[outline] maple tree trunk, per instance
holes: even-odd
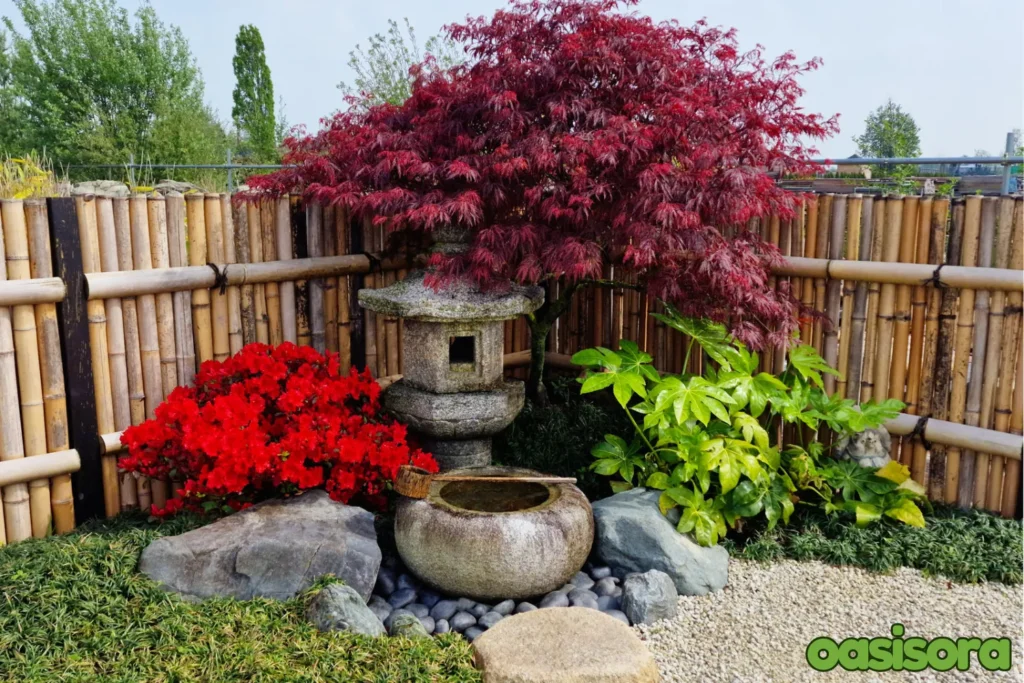
[[[526,390],[528,398],[543,407],[550,405],[543,379],[547,338],[551,327],[558,318],[568,310],[575,291],[589,282],[583,281],[564,287],[558,298],[545,301],[534,313],[526,316],[530,332],[530,345],[531,355]]]

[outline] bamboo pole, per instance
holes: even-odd
[[[380,374],[378,365],[379,361],[378,357],[377,334],[376,329],[378,321],[376,314],[364,309],[363,313],[365,322],[364,328],[365,332],[365,347],[366,367],[370,369],[375,377],[381,377],[386,375]],[[372,251],[375,243],[373,236],[374,231],[371,218],[365,217],[362,225],[364,246]],[[379,286],[377,280],[379,274],[371,273],[364,277],[364,286],[368,289],[375,289]]]
[[[934,377],[938,346],[939,321],[942,293],[938,287],[923,289],[926,299],[923,326],[921,331],[922,351],[919,386],[913,382],[909,385],[918,391],[917,414],[924,415],[931,414],[934,389]],[[919,233],[918,244],[918,256],[923,242],[927,242],[928,248],[925,262],[938,266],[945,263],[946,224],[949,204],[948,200],[940,198],[935,200],[929,200],[930,204],[926,209],[923,205],[919,213],[923,219],[927,215],[930,234],[924,239]],[[911,477],[923,485],[927,483],[927,449],[923,441],[919,439],[913,444],[911,463]]]
[[[1024,297],[1021,293],[1011,292],[1006,296],[1006,302],[1000,368],[1000,382],[996,399],[994,425],[997,431],[1010,431],[1015,405],[1017,410],[1015,433],[1020,434],[1020,394],[1024,381],[1021,376],[1024,371],[1024,361],[1021,357],[1022,304]],[[1001,493],[997,487],[990,487],[988,499],[990,510],[1000,510],[1004,517],[1014,517],[1021,477],[1021,465],[1019,461],[1009,460],[1005,463],[1004,482]],[[1024,201],[1018,198],[1012,202],[1012,242],[1010,268],[1024,269]]]
[[[906,412],[910,414],[918,414],[918,403],[920,398],[921,366],[923,351],[923,340],[925,320],[925,308],[927,301],[927,292],[923,284],[912,288],[909,357],[906,384],[905,401],[907,408]],[[930,243],[933,199],[929,197],[920,199],[918,206],[916,245],[914,259],[917,264],[927,264],[930,251]],[[904,445],[904,463],[910,466],[912,459],[912,450]]]
[[[141,355],[141,340],[139,326],[137,299],[133,296],[121,297],[123,319],[130,415],[131,425],[139,425],[146,419],[145,388]],[[129,200],[124,198],[114,198],[113,203],[117,250],[118,270],[127,273],[134,272],[134,265]],[[122,488],[121,503],[122,509],[129,509],[132,499],[136,499],[140,509],[148,510],[152,504],[151,485],[148,477],[122,472],[120,478]],[[135,496],[129,495],[134,490]]]
[[[829,252],[829,245],[828,240],[831,230],[832,206],[835,195],[827,194],[819,197],[819,205],[817,229],[816,249],[815,256],[819,259],[827,259]],[[827,291],[827,282],[825,278],[820,278],[815,281],[815,289],[814,308],[819,311],[824,312],[827,307],[826,295]],[[816,318],[814,323],[812,344],[821,354],[823,351],[825,324],[823,318]]]
[[[162,371],[155,297],[151,294],[137,296],[140,347],[144,386],[146,419],[154,419],[156,408],[166,395]],[[135,195],[129,201],[134,266],[136,271],[152,270],[152,252],[150,236],[148,201],[145,195]],[[149,484],[153,504],[160,508],[165,506],[168,494],[168,485],[166,481],[153,479]],[[100,427],[100,434],[110,431]]]
[[[88,301],[87,306],[89,328],[91,363],[93,375],[98,430],[102,433],[114,430],[111,381],[108,353],[105,308],[103,301]],[[96,202],[92,195],[76,197],[83,268],[83,273],[95,273],[101,270],[100,252],[97,225]],[[101,461],[105,513],[108,518],[116,515],[120,509],[119,486],[115,456],[104,456]]]
[[[56,303],[64,300],[66,293],[65,283],[60,278],[51,277],[49,278],[41,278],[24,281],[0,281],[0,306],[8,307],[17,305],[30,304]]]
[[[780,251],[781,225],[778,215],[761,218],[760,222],[763,240]],[[765,372],[774,372],[774,349],[769,346],[760,352],[760,369]],[[766,285],[769,290],[775,290],[778,286],[778,279],[771,274]],[[625,291],[624,295],[629,298],[630,292]],[[684,368],[684,372],[689,371]]]
[[[860,402],[866,402],[874,398],[874,370],[876,363],[876,353],[878,337],[877,332],[878,319],[877,314],[879,303],[881,287],[880,283],[870,282],[867,287],[866,322],[863,360],[862,367],[860,397]],[[872,231],[870,254],[870,262],[875,263],[882,261],[883,238],[887,199],[879,198],[873,202]]]
[[[971,361],[969,370],[967,404],[965,415],[965,423],[970,426],[978,426],[980,421],[983,385],[985,374],[986,348],[988,343],[990,298],[988,290],[981,290],[976,293],[974,312],[975,327],[971,349]],[[972,449],[965,449],[961,456],[961,475],[959,484],[958,499],[961,506],[968,507],[974,505],[978,482],[982,482],[982,495],[988,475],[988,454],[977,453]],[[997,198],[984,198],[982,202],[979,243],[978,266],[991,267],[995,234],[996,212],[999,203]]]
[[[897,285],[894,313],[893,341],[889,377],[889,397],[904,401],[906,397],[906,381],[908,369],[908,353],[910,344],[912,288],[908,285]],[[901,264],[913,263],[915,259],[918,228],[918,212],[920,197],[908,196],[902,199],[903,208],[898,259]],[[893,459],[909,464],[901,454],[902,439],[892,439],[891,454]]]
[[[218,194],[209,193],[205,196],[204,212],[207,235],[207,262],[215,264],[223,264],[225,260],[224,248],[225,240],[221,201]],[[213,360],[224,361],[230,354],[228,307],[227,290],[215,289],[211,293],[213,352]]]
[[[935,273],[934,266],[926,264],[902,263],[896,268],[884,262],[805,259],[793,257],[782,261],[771,269],[777,274],[822,277],[827,273],[830,277],[885,284],[915,286],[931,281]],[[949,287],[981,289],[992,291],[1018,291],[1023,287],[1018,273],[1010,269],[950,266],[942,269],[938,274],[938,284]]]
[[[882,401],[890,397],[890,364],[892,359],[893,335],[895,316],[896,285],[885,283],[881,288],[879,302],[874,374],[874,397],[876,401]],[[898,261],[900,249],[902,230],[903,200],[890,198],[886,203],[886,212],[885,233],[883,237],[883,260],[890,263]]]
[[[794,239],[793,231],[796,223],[788,218],[780,223],[779,232],[779,242],[781,254],[786,257],[793,255],[795,251],[793,247]],[[784,369],[786,356],[784,349],[773,350],[774,357],[772,370],[776,374],[781,374]],[[782,296],[788,297],[792,291],[792,287],[795,283],[789,278],[780,278],[775,286]],[[635,291],[638,309],[640,305],[640,291]]]
[[[937,419],[946,419],[949,413],[950,388],[952,371],[953,349],[955,342],[959,290],[948,288],[942,292],[939,316],[939,334],[936,352],[935,379],[933,387],[932,414]],[[946,449],[944,445],[933,446],[930,454],[928,482],[930,499],[944,501],[945,497],[946,471]],[[946,253],[946,263],[953,265],[960,263],[963,242],[965,205],[963,199],[958,199],[953,204],[949,238]]]
[[[805,233],[806,207],[803,198],[798,198],[791,229],[791,256],[804,256],[805,244]],[[790,277],[790,291],[795,303],[802,303],[803,285],[803,278],[797,277]],[[796,334],[802,334],[803,320],[806,314],[798,305],[797,312],[799,326]],[[784,365],[786,355],[783,351],[782,356]]]
[[[173,295],[167,291],[156,295],[158,346],[160,355],[162,387],[164,400],[178,385],[178,355],[175,343],[175,332]],[[169,252],[170,252],[167,221],[166,201],[161,197],[154,197],[147,200],[148,224],[150,235],[151,261],[155,269],[170,268]]]
[[[194,340],[191,309],[191,292],[186,290],[173,293],[174,339],[176,355],[176,367],[178,380],[181,385],[188,386],[192,384],[196,370]],[[169,249],[169,262],[171,267],[184,267],[188,265],[188,258],[184,219],[185,215],[185,201],[181,193],[170,193],[165,199],[167,214],[167,225]]]
[[[341,370],[345,375],[350,371],[352,362],[351,353],[351,323],[350,300],[350,280],[348,276],[342,275],[338,277],[338,331],[339,359]],[[344,208],[338,207],[335,213],[337,254],[342,256],[349,253],[349,222],[347,212]]]
[[[330,277],[323,280],[324,300],[324,328],[326,350],[333,353],[338,353],[339,349],[338,332],[338,277]],[[334,206],[327,205],[323,210],[323,241],[324,255],[328,257],[337,255],[337,231],[336,210]]]
[[[291,260],[293,256],[290,203],[288,197],[277,199],[275,206],[276,254],[278,260]],[[294,282],[287,281],[279,283],[280,308],[283,340],[288,342],[297,343],[297,320],[295,286]]]
[[[263,242],[261,218],[259,205],[254,202],[250,202],[245,204],[249,236],[249,263],[259,263],[263,261]],[[255,328],[255,341],[262,344],[269,344],[269,332],[265,288],[265,284],[253,284]]]
[[[817,253],[817,232],[818,200],[817,196],[810,196],[807,201],[805,227],[804,258],[814,258]],[[814,309],[815,280],[809,277],[802,280],[802,303],[805,309]],[[815,322],[813,317],[805,313],[801,326],[800,338],[804,344],[813,344],[813,337]]]
[[[61,451],[53,452],[32,457],[0,462],[0,486],[6,487],[15,484],[23,484],[31,480],[44,480],[48,477],[55,479],[59,477],[70,477],[70,473],[80,469],[80,457],[76,450],[66,449]]]
[[[114,429],[121,431],[131,425],[131,393],[129,388],[123,305],[120,298],[112,297],[104,301],[107,319],[107,334]],[[100,267],[103,272],[117,272],[119,268],[117,240],[113,203],[112,199],[100,197],[96,201],[97,227],[98,225]],[[120,510],[132,509],[137,503],[137,495],[134,477],[118,470]]]
[[[194,339],[194,346],[198,364],[214,359],[211,300],[209,289],[197,288],[192,293],[192,310]],[[204,266],[208,261],[207,229],[205,223],[205,197],[201,194],[187,194],[186,199],[188,249],[189,266]]]
[[[959,423],[964,421],[966,405],[968,372],[974,325],[975,290],[965,288],[960,291],[956,331],[953,354],[952,382],[949,406],[949,421]],[[974,266],[978,258],[981,204],[981,196],[968,196],[965,203],[964,234],[962,245],[961,260],[962,265]],[[944,500],[948,503],[957,503],[961,472],[961,448],[953,447],[947,451]]]
[[[310,331],[311,345],[319,352],[323,354],[326,350],[326,326],[324,306],[324,281],[320,278],[314,278],[307,281],[309,309],[308,316]],[[320,204],[310,202],[305,205],[307,250],[310,258],[324,257],[324,211]]]
[[[840,376],[834,379],[835,389],[842,398],[848,394],[847,383],[849,378],[853,307],[853,300],[857,284],[850,280],[844,280],[841,287],[842,291],[841,320],[839,327],[838,369]],[[857,193],[849,197],[846,203],[846,243],[845,258],[856,262],[859,258],[862,207],[863,197]]]
[[[268,331],[269,343],[274,346],[281,345],[285,341],[280,292],[280,285],[277,281],[265,283],[265,296],[268,315]],[[276,203],[270,199],[261,203],[261,216],[263,251],[263,262],[279,262],[277,256],[277,235],[275,223]]]
[[[388,352],[386,328],[386,318],[382,315],[375,315],[376,325],[375,329],[377,360],[377,376],[386,376],[390,374],[387,369],[388,357]],[[383,241],[383,226],[374,226],[372,233],[373,241],[373,252],[379,252]],[[383,272],[378,272],[375,279],[378,287],[383,287],[387,285],[387,274]],[[517,333],[521,336],[521,332],[517,326]]]
[[[863,359],[865,343],[864,335],[867,309],[867,282],[855,282],[853,300],[844,303],[844,308],[851,308],[849,331],[848,365],[845,397],[859,402],[861,390]],[[860,201],[861,216],[858,222],[860,231],[857,243],[857,259],[870,258],[873,230],[873,197],[862,197]],[[851,238],[851,245],[855,242]]]
[[[69,446],[65,388],[61,351],[61,336],[54,302],[36,304],[35,313],[38,333],[41,365],[40,369],[46,427],[47,451],[51,453],[68,450]],[[48,218],[45,200],[30,199],[25,202],[26,217],[28,224],[28,243],[30,274],[31,278],[50,278],[53,274]],[[73,492],[70,474],[62,472],[52,476],[50,480],[51,496],[51,509],[55,534],[62,534],[72,530],[75,525]],[[0,518],[0,539],[3,535],[3,526]]]
[[[1024,427],[1024,380],[1022,380],[1019,371],[1013,395],[1010,428],[1011,433],[1017,436],[1017,442],[1020,442]],[[1002,514],[1006,517],[1014,517],[1015,513],[1019,488],[1021,484],[1019,473],[1021,464],[1019,460],[1010,460],[1009,464],[1017,471],[1017,476],[1007,478],[1007,485],[1004,489]],[[1019,358],[1018,369],[1024,361]]]
[[[239,300],[241,324],[242,344],[247,345],[257,341],[256,332],[255,285],[248,284],[239,288]],[[241,203],[233,213],[234,223],[234,234],[235,256],[240,263],[248,263],[252,262],[248,221],[248,208]],[[230,206],[230,198],[228,194],[228,201]]]
[[[378,345],[382,339],[386,350],[386,355],[380,358],[386,363],[387,374],[397,374],[401,372],[399,353],[398,319],[394,316],[388,316],[378,319]],[[379,232],[376,252],[382,252],[386,247],[386,227],[382,225]],[[397,272],[389,269],[382,272],[384,286],[391,286],[396,280]],[[570,307],[570,316],[572,311]]]
[[[979,425],[985,428],[993,427],[995,404],[1000,372],[1011,374],[1015,364],[1012,354],[1007,358],[1007,366],[1001,367],[1002,348],[1006,297],[1006,292],[994,292],[990,298],[989,325],[986,350]],[[980,452],[976,455],[976,470],[974,502],[977,507],[985,507],[997,513],[1001,510],[1001,496],[1003,459],[999,457],[989,458],[989,454]],[[998,222],[996,226],[995,247],[992,257],[995,267],[1004,268],[1009,266],[1012,232],[1013,199],[1005,196],[998,200]],[[996,503],[994,507],[990,503],[990,491],[996,488],[996,494],[991,497]],[[991,468],[986,477],[986,467]]]
[[[239,287],[235,285],[228,285],[227,290],[228,334],[229,351],[232,355],[239,352],[244,344],[242,325],[241,294]],[[236,229],[230,196],[225,193],[220,195],[221,209],[224,265],[237,263],[236,244]]]
[[[28,457],[42,455],[47,452],[45,421],[35,309],[32,305],[13,306],[12,317],[14,342],[24,444],[24,454]],[[25,216],[25,208],[22,200],[3,200],[1,204],[7,278],[13,280],[31,279],[28,248],[28,233]],[[29,500],[32,535],[39,539],[49,534],[51,524],[50,484],[48,478],[36,478],[29,481]]]
[[[295,293],[296,325],[296,343],[301,346],[312,346],[312,341],[309,316],[310,305],[308,280],[303,278],[295,281],[294,285]],[[308,256],[307,235],[305,216],[305,211],[299,207],[300,201],[298,195],[289,195],[289,206],[292,254],[292,259],[300,259]]]

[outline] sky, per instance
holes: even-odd
[[[659,20],[674,19],[686,25],[705,17],[711,24],[737,28],[741,48],[762,44],[770,57],[792,49],[800,60],[822,57],[823,68],[802,78],[804,109],[827,115],[840,114],[841,133],[817,145],[822,156],[841,159],[857,151],[852,137],[863,132],[864,118],[890,97],[911,114],[919,125],[923,156],[971,156],[978,150],[1001,154],[1007,132],[1024,124],[1024,3],[1018,0],[670,0],[642,0],[636,10]],[[460,21],[468,15],[490,15],[505,0],[386,0],[375,2],[347,0],[150,0],[162,21],[181,27],[204,75],[207,100],[225,121],[230,117],[235,35],[240,24],[255,24],[262,34],[277,96],[283,96],[288,123],[316,128],[320,119],[344,105],[338,82],[354,77],[347,64],[349,51],[372,34],[386,32],[388,19],[409,18],[421,45],[446,24]],[[13,0],[0,0],[0,15],[18,18]],[[132,12],[141,3],[137,0],[117,0]]]

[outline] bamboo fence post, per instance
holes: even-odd
[[[121,298],[124,329],[130,420],[132,425],[139,425],[146,419],[145,388],[141,355],[141,341],[137,298],[133,296]],[[114,214],[114,226],[116,235],[118,270],[124,272],[133,272],[134,266],[129,200],[124,198],[115,198],[113,202]],[[148,510],[152,502],[150,481],[148,477],[138,476],[131,473],[122,473],[122,509],[131,502],[126,499],[129,492],[134,491],[140,509]]]
[[[881,285],[878,311],[877,336],[875,355],[874,380],[874,400],[881,402],[889,397],[890,364],[892,356],[895,313],[896,285],[885,283]],[[899,257],[903,208],[903,199],[891,198],[886,201],[886,216],[882,258],[886,262],[896,262]]]
[[[205,195],[204,208],[205,223],[207,232],[207,262],[220,265],[225,263],[224,245],[225,243],[223,219],[219,194],[209,193]],[[214,360],[223,361],[230,355],[228,308],[228,300],[226,288],[213,288],[211,295],[213,354]]]
[[[120,298],[109,298],[104,301],[107,319],[107,334],[114,431],[122,431],[131,425],[131,394],[128,382],[127,351],[125,339],[123,305]],[[96,209],[99,238],[99,257],[102,272],[115,272],[119,270],[118,253],[113,200],[101,197],[96,199]],[[137,501],[135,481],[132,475],[118,471],[120,507],[122,511],[133,508]]]
[[[858,281],[854,285],[853,301],[846,303],[851,309],[848,356],[849,356],[846,384],[847,388],[845,397],[859,402],[861,392],[862,368],[865,343],[865,327],[867,308],[867,283]],[[860,210],[861,214],[859,239],[857,241],[857,257],[870,259],[873,230],[873,197],[861,198]]]
[[[977,290],[975,297],[974,316],[975,324],[971,351],[965,424],[978,427],[980,419],[987,345],[989,332],[989,310],[990,299],[989,290]],[[963,507],[972,507],[977,491],[977,482],[981,482],[983,489],[988,476],[988,454],[977,453],[972,449],[963,449],[961,457],[961,472],[958,495],[959,504]],[[983,198],[981,208],[981,223],[977,266],[991,267],[998,198]]]
[[[208,261],[207,229],[205,223],[205,199],[203,194],[194,193],[185,195],[186,203],[188,250],[188,261],[190,266],[205,265]],[[209,289],[202,288],[193,291],[191,295],[194,339],[194,346],[198,364],[214,359],[212,324],[211,298]]]
[[[229,351],[232,355],[240,351],[244,344],[244,337],[242,327],[241,292],[238,285],[228,285],[227,290],[228,332]],[[223,242],[222,251],[225,267],[231,264],[237,263],[236,244],[236,226],[234,220],[230,195],[224,193],[219,195],[221,207],[222,231]]]
[[[265,284],[265,297],[268,316],[268,336],[270,345],[277,346],[285,342],[280,293],[280,283],[274,282]],[[275,224],[276,204],[272,199],[261,202],[261,216],[263,251],[263,262],[272,262],[277,260],[277,233]]]
[[[365,333],[366,365],[376,377],[381,377],[378,366],[378,353],[376,328],[378,323],[377,314],[363,309],[365,323],[364,327]],[[373,237],[374,230],[371,218],[365,217],[362,224],[363,245],[369,251],[374,251],[375,241]],[[369,289],[377,289],[379,273],[371,272],[364,276],[364,286]],[[510,345],[506,343],[506,349]]]
[[[25,453],[19,404],[18,383],[11,309],[7,307],[0,307],[0,462],[25,458]],[[7,544],[12,543],[32,537],[33,530],[32,525],[28,484],[20,483],[3,486],[2,497]],[[3,235],[0,236],[0,263],[5,263],[6,256]],[[7,279],[6,267],[0,267],[0,282]],[[0,232],[4,231],[4,218],[0,212]]]
[[[40,367],[46,427],[47,452],[57,452],[69,449],[68,424],[61,349],[61,337],[56,314],[56,306],[53,302],[35,305],[36,325],[39,337]],[[50,246],[49,225],[45,200],[30,199],[25,202],[26,217],[28,224],[28,244],[31,278],[47,278],[53,276],[53,265]],[[72,530],[75,524],[72,483],[70,474],[60,474],[50,478],[51,496],[51,509],[55,533],[62,534]],[[3,538],[3,522],[0,516],[0,538]]]
[[[761,218],[762,239],[780,251],[781,225],[778,215]],[[760,353],[760,366],[762,371],[773,372],[775,367],[774,350],[769,345]],[[778,286],[778,279],[773,273],[768,279],[767,288],[771,290],[776,290]],[[628,290],[624,295],[629,296]],[[684,372],[689,370],[683,368]]]
[[[34,305],[15,305],[12,310],[13,332],[24,444],[24,455],[28,457],[45,454],[47,450],[39,352]],[[28,249],[28,235],[23,200],[5,200],[1,204],[7,280],[31,279]],[[47,477],[29,481],[29,500],[32,534],[36,538],[45,537],[50,531],[51,519],[50,485]]]
[[[1003,498],[1002,515],[1009,518],[1014,517],[1017,504],[1017,497],[1021,483],[1019,474],[1021,460],[1014,459],[1009,462],[1016,465],[1008,471]],[[1024,431],[1024,381],[1020,376],[1020,370],[1018,369],[1017,378],[1012,399],[1012,410],[1010,422],[1010,432],[1020,437]],[[1018,368],[1024,364],[1024,358],[1018,357]]]
[[[908,354],[911,323],[911,303],[912,289],[910,285],[896,285],[896,291],[892,347],[890,364],[888,397],[903,401],[906,395],[906,381],[908,365]],[[913,263],[915,259],[918,228],[918,216],[919,196],[906,196],[901,201],[903,206],[898,261],[902,263]],[[904,461],[901,455],[901,439],[892,439],[891,454],[894,460]]]
[[[339,359],[341,371],[346,374],[350,371],[352,363],[351,328],[350,295],[350,277],[341,275],[338,279],[338,333]],[[349,254],[349,224],[347,212],[344,208],[338,207],[335,214],[336,226],[336,250],[338,254]]]
[[[840,299],[842,291],[842,281],[830,278],[826,281],[826,311],[830,324],[824,332],[823,355],[825,362],[834,369],[838,364],[838,336],[840,329]],[[832,197],[832,211],[828,252],[828,258],[834,260],[842,258],[847,216],[847,198],[842,195]],[[824,389],[830,395],[836,391],[837,382],[835,376],[827,375],[824,382]]]
[[[925,316],[925,308],[927,300],[927,292],[924,285],[912,287],[911,310],[910,345],[905,397],[906,412],[914,415],[918,414],[922,368]],[[918,264],[927,264],[930,251],[931,224],[933,199],[928,197],[920,199],[918,206],[916,243],[914,261]],[[909,466],[912,462],[913,449],[908,447],[908,441],[904,445],[902,461]]]
[[[259,205],[254,202],[246,202],[245,207],[249,237],[249,263],[263,263],[263,242],[261,216]],[[261,283],[253,286],[255,329],[255,342],[266,344],[270,342],[265,291],[265,285]]]
[[[154,419],[156,408],[165,396],[165,391],[162,371],[155,295],[149,294],[137,297],[140,348],[145,397],[146,419]],[[150,238],[148,201],[145,195],[134,195],[129,202],[134,267],[136,271],[152,270],[152,253]],[[168,494],[168,483],[161,480],[150,480],[150,491],[153,504],[160,508],[165,506]],[[101,434],[110,432],[101,428]]]
[[[1015,399],[1018,411],[1017,416],[1016,433],[1020,435],[1020,394],[1024,381],[1021,376],[1024,369],[1024,361],[1021,357],[1022,304],[1024,297],[1020,291],[1007,293],[1000,367],[1000,382],[996,399],[994,425],[997,431],[1010,431]],[[1021,464],[1019,460],[1007,459],[1005,464],[1004,481],[1001,493],[997,487],[990,487],[988,499],[990,509],[1001,512],[1004,517],[1014,517],[1021,477]],[[1012,201],[1012,241],[1010,267],[1017,270],[1024,269],[1024,201],[1018,198]]]
[[[296,343],[301,346],[312,346],[312,341],[309,316],[310,305],[308,280],[301,278],[294,281],[296,320]],[[297,195],[289,195],[288,199],[289,203],[290,223],[292,252],[291,256],[294,260],[308,257],[306,215]]]
[[[308,294],[309,310],[308,317],[310,330],[311,344],[319,353],[324,353],[326,349],[326,326],[324,306],[324,279],[314,278],[308,281]],[[308,255],[312,258],[324,256],[324,211],[321,204],[310,202],[305,205],[306,225],[306,240]]]
[[[157,329],[161,371],[162,396],[165,400],[179,383],[177,371],[178,355],[175,343],[175,326],[173,296],[168,291],[155,295],[155,300],[157,315]],[[146,199],[151,255],[151,263],[154,268],[163,269],[170,267],[170,251],[165,198],[160,197]]]
[[[384,343],[386,354],[383,359],[387,361],[387,375],[400,374],[400,363],[398,321],[396,316],[386,316],[378,323],[378,335],[383,334]],[[384,273],[384,286],[391,286],[396,280],[397,271],[391,270]],[[385,237],[386,226],[382,226],[378,251],[383,252],[386,246]],[[380,328],[380,322],[383,322],[383,329]]]
[[[938,347],[939,311],[941,304],[942,293],[939,287],[933,286],[929,288],[923,288],[926,300],[921,338],[922,355],[920,363],[920,384],[918,388],[913,382],[910,386],[918,392],[917,414],[926,416],[931,414],[934,389],[934,375]],[[928,248],[925,262],[939,266],[945,263],[946,226],[949,201],[941,198],[929,201],[930,205],[927,211],[922,205],[920,213],[923,219],[927,213],[930,235],[925,239],[920,233],[918,240],[918,256],[922,242],[927,242]],[[911,460],[911,475],[914,480],[924,485],[927,477],[927,448],[923,440],[917,439],[913,445]]]
[[[276,200],[275,206],[276,254],[277,260],[292,260],[293,253],[290,202],[288,196]],[[279,293],[283,341],[297,343],[297,321],[295,283],[288,281],[279,283]]]
[[[1010,354],[1004,367],[1001,363],[1006,296],[1006,292],[996,291],[990,296],[990,310],[985,363],[979,426],[987,429],[992,428],[1000,372],[1008,372],[1011,377],[1015,359]],[[990,490],[995,487],[996,495],[992,497],[994,501],[1001,501],[1002,476],[1004,459],[998,456],[990,457],[988,453],[979,452],[976,457],[975,505],[999,513],[1001,505],[989,505]],[[1005,196],[998,200],[999,207],[995,239],[995,248],[992,257],[996,268],[1005,268],[1009,267],[1012,232],[1013,199]],[[986,467],[992,468],[986,477]],[[996,200],[992,200],[993,208]]]
[[[851,280],[844,280],[842,284],[842,298],[838,362],[839,377],[834,379],[836,390],[842,398],[848,394],[847,384],[849,376],[852,329],[853,301],[857,284]],[[845,259],[853,261],[860,260],[860,243],[861,221],[863,197],[858,194],[852,194],[847,201],[846,227],[847,231]]]
[[[805,226],[804,256],[810,258],[815,257],[817,252],[817,234],[818,200],[817,196],[812,196],[807,199]],[[815,279],[806,277],[802,282],[802,304],[809,311],[814,308]],[[813,336],[815,324],[814,317],[805,312],[801,326],[800,337],[804,344],[813,344]]]
[[[255,293],[254,285],[246,284],[238,288],[240,299],[239,303],[241,320],[242,346],[256,342],[256,326]],[[235,252],[236,260],[241,263],[251,263],[251,256],[250,237],[248,225],[248,210],[244,204],[240,204],[233,213],[234,223],[233,227]],[[230,195],[227,195],[229,206],[231,201]]]
[[[835,195],[830,194],[820,196],[819,203],[815,257],[821,259],[828,259],[829,247],[828,239],[831,231],[832,207]],[[815,282],[815,289],[814,306],[816,310],[827,314],[826,309],[827,305],[826,298],[827,286],[825,278],[817,278]],[[814,323],[812,345],[821,353],[823,349],[825,327],[824,318],[818,317]]]
[[[175,335],[174,340],[177,359],[176,367],[178,380],[181,385],[188,386],[192,384],[196,370],[194,342],[194,335],[192,327],[191,292],[186,291],[172,293]],[[167,229],[169,248],[169,262],[171,267],[188,266],[188,259],[184,220],[185,214],[185,201],[181,193],[171,193],[166,196],[165,200],[167,212]]]
[[[108,355],[105,307],[102,300],[89,300],[87,306],[91,363],[93,372],[97,422],[97,428],[101,434],[114,431],[111,380]],[[101,272],[101,265],[97,223],[96,202],[93,195],[76,197],[76,205],[78,210],[83,272],[87,274]],[[119,486],[116,460],[116,456],[103,454],[101,460],[105,516],[111,517],[119,513],[120,506]]]
[[[934,383],[932,403],[932,417],[944,421],[949,415],[950,388],[953,369],[953,348],[955,343],[959,290],[947,288],[942,291],[939,318],[939,334],[936,352],[936,374]],[[930,499],[944,501],[945,494],[947,463],[946,458],[946,447],[942,445],[934,445],[931,450],[928,481]],[[953,204],[949,238],[945,262],[951,265],[960,265],[964,233],[964,223],[965,205],[964,200],[958,199]]]
[[[967,383],[974,324],[975,291],[964,287],[960,292],[953,356],[951,395],[949,405],[949,422],[964,423],[967,393]],[[979,243],[981,196],[968,196],[965,202],[964,232],[961,255],[961,265],[970,267],[977,265]],[[952,447],[947,450],[945,489],[944,498],[947,503],[957,503],[961,472],[961,448]]]
[[[805,248],[805,231],[806,207],[803,199],[798,199],[791,230],[791,253],[796,256],[803,256]],[[802,303],[803,285],[803,277],[791,277],[790,282],[790,291],[795,302]],[[797,310],[799,326],[797,334],[802,334],[803,322],[805,314],[798,305]],[[783,353],[783,365],[785,362],[786,353]]]
[[[323,280],[324,300],[324,323],[325,347],[328,352],[338,353],[339,349],[338,334],[338,277],[331,277]],[[323,252],[325,256],[337,256],[337,240],[336,207],[329,205],[323,208]]]
[[[794,252],[793,244],[794,240],[793,231],[795,224],[794,220],[787,219],[781,222],[779,236],[780,249],[784,257],[791,256]],[[784,349],[775,349],[774,354],[773,372],[778,375],[784,370],[786,354]],[[790,278],[779,278],[777,282],[777,289],[784,295],[789,295],[792,291],[794,280]],[[638,302],[639,307],[639,292],[635,292]]]
[[[874,398],[874,370],[876,363],[878,312],[881,287],[880,283],[867,283],[866,324],[864,338],[864,351],[861,372],[860,402],[866,402]],[[872,217],[872,231],[870,253],[870,260],[879,263],[882,259],[882,251],[887,199],[879,198],[873,202]]]
[[[377,360],[377,376],[384,377],[389,375],[388,366],[387,322],[385,316],[377,314],[375,327]],[[384,225],[374,227],[372,232],[373,242],[372,252],[379,254],[382,250]],[[378,287],[386,287],[388,273],[380,271],[375,279]],[[517,331],[521,338],[522,332],[517,326]],[[526,348],[522,344],[519,349]]]

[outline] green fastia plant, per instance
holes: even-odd
[[[600,347],[583,350],[573,356],[573,362],[586,368],[581,394],[610,388],[636,429],[631,443],[611,433],[591,450],[596,460],[590,467],[600,474],[622,478],[611,485],[616,492],[640,485],[663,491],[658,504],[663,514],[681,507],[677,531],[693,534],[701,545],[713,545],[745,519],[764,515],[770,529],[780,522],[787,523],[796,503],[820,505],[829,513],[851,513],[861,527],[886,516],[913,526],[925,526],[919,503],[926,502],[923,488],[911,479],[907,468],[894,461],[877,471],[825,457],[826,446],[818,441],[782,446],[783,427],[791,424],[796,435],[826,427],[838,437],[878,426],[896,415],[905,405],[895,399],[861,404],[824,393],[821,373],[838,374],[808,345],[790,347],[786,370],[778,376],[758,371],[759,357],[729,335],[725,326],[706,320],[684,318],[669,305],[665,314],[656,318],[691,338],[686,360],[697,346],[714,362],[704,374],[661,374],[651,366],[652,358],[631,341],[621,340],[619,352]]]

